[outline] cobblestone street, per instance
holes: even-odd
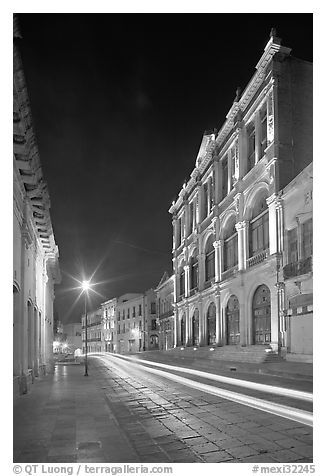
[[[54,376],[49,376],[36,384],[31,394],[21,397],[15,405],[14,420],[14,462],[20,462],[158,462],[232,462],[312,462],[312,429],[308,426],[198,391],[147,373],[140,368],[129,376],[119,362],[104,362],[91,357],[89,378],[83,377],[83,367],[78,365],[57,366]]]

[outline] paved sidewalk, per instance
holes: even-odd
[[[137,454],[124,435],[107,404],[101,375],[96,368],[92,366],[89,377],[84,377],[84,367],[80,365],[61,365],[56,367],[54,375],[48,375],[32,385],[30,393],[19,397],[14,404],[14,417],[13,421],[14,447],[13,461],[17,463],[78,462],[139,462]]]

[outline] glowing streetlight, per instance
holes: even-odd
[[[84,293],[85,301],[85,349],[85,371],[84,376],[88,376],[88,363],[87,359],[88,349],[88,341],[87,322],[87,292],[90,288],[90,281],[83,280],[82,284],[82,288]]]

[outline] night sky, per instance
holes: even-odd
[[[82,302],[74,303],[79,294],[73,277],[81,280],[95,273],[93,281],[98,283],[91,305],[94,309],[105,300],[129,292],[142,292],[157,285],[164,271],[172,272],[172,223],[168,209],[192,171],[204,131],[215,128],[220,129],[231,106],[238,86],[244,89],[255,71],[255,67],[269,38],[270,29],[275,26],[284,46],[291,47],[293,56],[312,61],[312,14],[187,14],[19,14],[22,37],[20,46],[43,173],[48,184],[51,201],[51,216],[56,242],[59,248],[62,283],[56,287],[56,311],[59,319],[65,322],[79,322],[82,311]]]

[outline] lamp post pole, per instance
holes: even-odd
[[[87,292],[86,288],[84,292],[85,302],[85,371],[84,376],[88,376],[88,363],[87,359],[88,347],[88,341],[87,322]]]

